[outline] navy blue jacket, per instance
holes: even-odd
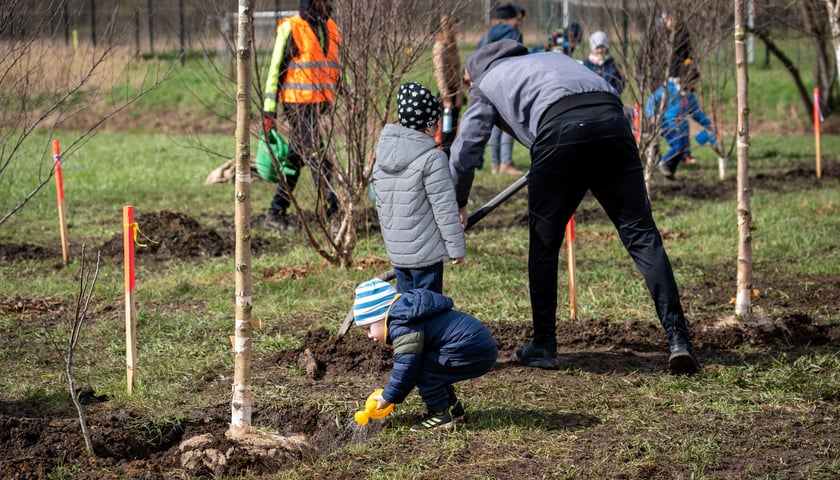
[[[490,43],[504,39],[510,39],[523,44],[523,38],[520,32],[514,27],[507,24],[501,23],[492,26],[488,30],[480,39],[477,48],[479,48],[488,43]]]
[[[624,80],[623,76],[617,67],[615,60],[611,57],[608,57],[602,65],[597,65],[588,58],[584,61],[584,65],[604,79],[609,82],[620,96],[624,87]]]
[[[480,360],[496,359],[498,353],[496,341],[484,325],[474,317],[453,309],[452,298],[424,289],[413,289],[396,298],[388,313],[386,343],[394,348],[394,364],[390,377],[382,395],[385,400],[400,404],[417,384],[419,374],[428,362],[433,362],[445,367],[461,367],[470,365]]]

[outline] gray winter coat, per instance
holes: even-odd
[[[537,135],[540,119],[549,107],[566,97],[590,93],[607,93],[615,95],[616,102],[620,102],[617,92],[603,79],[569,56],[556,52],[548,52],[529,54],[527,49],[519,43],[506,38],[481,47],[466,58],[466,69],[472,80],[469,96],[470,103],[461,120],[459,134],[451,148],[451,171],[456,186],[458,205],[465,207],[474,176],[474,169],[480,164],[484,149],[495,124],[514,136],[523,146],[530,149]]]
[[[384,127],[377,147],[373,175],[376,206],[386,249],[393,266],[399,268],[419,268],[465,256],[466,250],[464,235],[460,222],[447,156],[437,148],[434,139],[423,133],[397,124],[389,124]]]

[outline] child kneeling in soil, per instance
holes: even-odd
[[[414,431],[449,428],[465,419],[464,405],[456,396],[453,383],[481,376],[491,370],[495,364],[498,353],[496,341],[484,325],[474,317],[453,309],[452,299],[436,292],[420,288],[398,294],[393,285],[376,278],[357,286],[353,310],[356,325],[366,330],[369,338],[394,348],[394,365],[388,382],[382,394],[376,398],[380,409],[402,402],[415,386],[429,412],[410,428]]]

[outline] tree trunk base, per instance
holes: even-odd
[[[250,427],[238,427],[230,426],[224,438],[218,438],[209,433],[184,440],[179,446],[181,467],[193,475],[202,476],[207,475],[216,476],[237,475],[245,472],[258,473],[270,473],[279,471],[291,465],[300,463],[304,458],[313,458],[317,453],[304,436],[297,435],[286,437],[274,433],[266,432]]]

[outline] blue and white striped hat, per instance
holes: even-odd
[[[385,318],[387,312],[397,293],[396,289],[390,284],[378,278],[374,278],[360,284],[356,289],[353,310],[354,319],[357,326],[366,326],[381,320]]]

